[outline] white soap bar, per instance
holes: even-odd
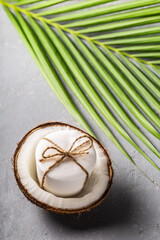
[[[52,193],[57,196],[66,197],[72,196],[78,193],[82,190],[84,182],[85,182],[86,176],[85,172],[69,157],[65,157],[62,162],[53,169],[50,170],[46,175],[44,182],[43,188],[47,191]],[[68,151],[72,145],[75,140],[84,134],[78,131],[74,130],[59,130],[61,131],[54,132],[49,134],[42,139],[40,141],[37,146],[36,151],[36,166],[39,183],[41,183],[43,174],[51,165],[55,163],[55,161],[61,158],[61,156],[57,156],[55,157],[49,158],[44,162],[39,162],[43,158],[42,153],[49,147],[54,147],[53,144],[45,139],[46,138],[50,140],[56,144],[61,148],[66,151]],[[96,153],[93,145],[88,151],[88,154],[78,155],[74,157],[79,164],[88,172],[89,176],[91,174],[96,162]],[[54,154],[59,153],[56,149],[51,148],[46,151],[44,155],[45,157],[50,156]],[[81,138],[74,144],[73,149],[80,145],[88,140],[88,138]]]

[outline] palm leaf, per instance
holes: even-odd
[[[120,117],[123,122],[156,156],[160,157],[160,153],[143,133],[135,123],[130,115],[124,110],[123,103],[127,107],[130,112],[139,122],[144,127],[157,138],[160,139],[160,135],[156,128],[160,128],[160,119],[158,115],[160,110],[159,92],[160,82],[159,71],[160,57],[160,18],[159,14],[160,8],[160,0],[136,0],[129,2],[121,3],[115,0],[88,0],[77,3],[73,3],[63,0],[50,0],[46,1],[34,0],[22,0],[9,2],[0,0],[8,16],[20,35],[23,41],[49,85],[69,111],[91,135],[93,134],[89,126],[84,119],[71,99],[66,89],[65,84],[70,88],[73,93],[85,108],[97,124],[122,152],[135,164],[131,158],[109,129],[98,112],[132,145],[156,168],[160,170],[156,163],[150,158],[145,153],[135,142],[119,122],[110,108]],[[66,1],[66,5],[60,4]],[[112,6],[109,2],[113,2]]]

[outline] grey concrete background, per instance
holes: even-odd
[[[160,240],[160,190],[158,186],[153,184],[147,179],[135,168],[100,130],[87,114],[86,117],[91,126],[98,137],[109,151],[114,163],[114,169],[115,173],[112,188],[109,196],[100,206],[88,213],[84,213],[79,218],[77,215],[69,216],[58,215],[49,213],[31,204],[23,195],[17,187],[13,174],[11,160],[13,154],[17,143],[28,130],[40,123],[51,121],[62,121],[80,127],[70,114],[66,110],[46,83],[20,39],[17,33],[8,19],[0,6],[0,155],[0,240],[33,240],[52,239],[56,240],[63,239],[67,240],[78,239],[99,240],[103,239],[112,240],[137,240],[141,239],[146,240]],[[159,173],[139,154],[115,132],[116,135],[134,159],[143,169],[150,176],[159,183]],[[149,135],[150,139],[158,146],[158,141]],[[151,154],[152,159],[158,162],[158,159]],[[81,106],[79,105],[81,111],[85,114]],[[147,153],[148,151],[144,148]]]

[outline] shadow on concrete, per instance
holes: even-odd
[[[69,228],[75,230],[84,230],[91,229],[106,228],[107,226],[114,225],[127,225],[131,223],[133,219],[132,217],[134,212],[134,218],[137,207],[138,202],[134,200],[135,196],[132,191],[128,191],[124,185],[123,186],[118,183],[114,183],[111,188],[110,194],[108,195],[107,199],[96,208],[91,210],[90,212],[82,213],[79,217],[77,214],[71,215],[62,215],[46,212],[44,214],[45,221],[46,221],[48,226],[54,223],[63,226],[63,228]],[[138,218],[139,220],[139,216],[137,216]]]

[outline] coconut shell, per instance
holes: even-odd
[[[72,214],[77,213],[79,214],[83,212],[89,211],[93,208],[99,205],[107,196],[109,192],[112,183],[113,175],[113,170],[111,160],[109,155],[107,151],[101,143],[96,139],[89,134],[80,129],[65,123],[57,122],[46,122],[48,123],[41,124],[39,125],[27,132],[20,142],[17,145],[13,158],[13,164],[14,174],[18,185],[20,189],[27,198],[28,199],[33,203],[42,208],[43,208],[48,211],[57,213],[66,214]],[[23,185],[20,178],[17,167],[17,161],[21,147],[22,147],[26,140],[31,134],[37,130],[48,127],[50,126],[68,126],[73,129],[80,131],[80,132],[89,136],[96,142],[103,151],[106,156],[107,160],[108,170],[109,175],[109,179],[107,187],[103,195],[99,196],[99,199],[91,204],[83,208],[75,209],[66,209],[56,208],[49,205],[40,201],[32,196]]]

